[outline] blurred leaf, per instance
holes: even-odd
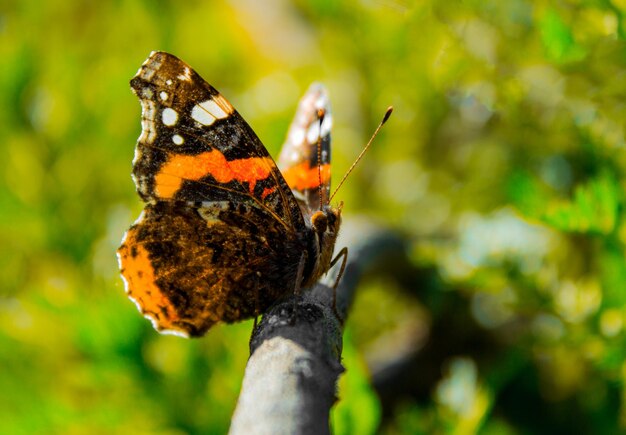
[[[539,24],[543,43],[549,58],[555,61],[560,62],[576,61],[582,59],[585,55],[585,50],[575,42],[571,30],[556,10],[549,7],[543,14]]]
[[[523,213],[528,217],[539,218],[545,209],[550,196],[544,186],[528,172],[516,171],[509,178],[507,184],[507,189],[508,195],[512,203]]]
[[[609,234],[615,229],[622,197],[621,189],[614,177],[607,173],[603,174],[585,184],[577,186],[572,200],[563,202],[552,202],[549,206],[543,217],[546,222],[554,227],[564,231],[573,232],[591,232]]]

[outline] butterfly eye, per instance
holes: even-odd
[[[335,224],[337,220],[337,218],[335,214],[331,213],[330,212],[327,216],[328,225],[332,228]]]
[[[319,234],[321,234],[325,232],[328,226],[328,219],[325,213],[321,211],[317,211],[319,212],[314,213],[311,219],[311,223],[314,230]]]

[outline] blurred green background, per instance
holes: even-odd
[[[125,297],[114,254],[123,233],[142,209],[130,177],[134,145],[140,131],[140,105],[127,84],[152,49],[169,51],[185,60],[234,104],[276,156],[300,94],[316,79],[329,87],[334,114],[333,171],[337,180],[358,154],[388,105],[395,105],[394,115],[336,199],[345,201],[344,229],[363,216],[402,233],[409,246],[408,260],[392,272],[371,273],[360,288],[345,335],[345,373],[332,421],[337,433],[481,433],[486,434],[571,433],[615,434],[626,430],[626,305],[625,220],[626,0],[557,1],[500,0],[449,2],[403,0],[321,1],[55,1],[2,1],[0,5],[0,433],[143,433],[150,434],[223,433],[228,428],[246,362],[251,323],[216,327],[200,341],[158,335]]]

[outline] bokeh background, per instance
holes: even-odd
[[[166,50],[184,59],[233,103],[276,156],[299,97],[313,80],[328,86],[334,111],[333,171],[337,180],[358,154],[388,105],[395,105],[394,115],[337,197],[345,202],[344,228],[364,219],[400,233],[408,248],[395,268],[373,271],[363,281],[346,330],[344,355],[347,371],[341,381],[332,423],[336,433],[614,434],[626,430],[626,334],[625,193],[626,0],[474,0],[447,2],[432,0],[272,1],[4,1],[0,3],[0,433],[127,433],[166,434],[223,433],[228,428],[246,362],[251,323],[215,327],[200,341],[158,335],[125,297],[114,254],[123,233],[142,208],[129,175],[135,142],[140,132],[140,106],[127,84],[151,50]]]

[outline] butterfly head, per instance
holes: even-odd
[[[341,211],[344,203],[340,203],[336,208],[329,205],[324,205],[321,210],[315,212],[311,217],[311,226],[320,238],[329,238],[334,241],[337,236],[341,222]]]

